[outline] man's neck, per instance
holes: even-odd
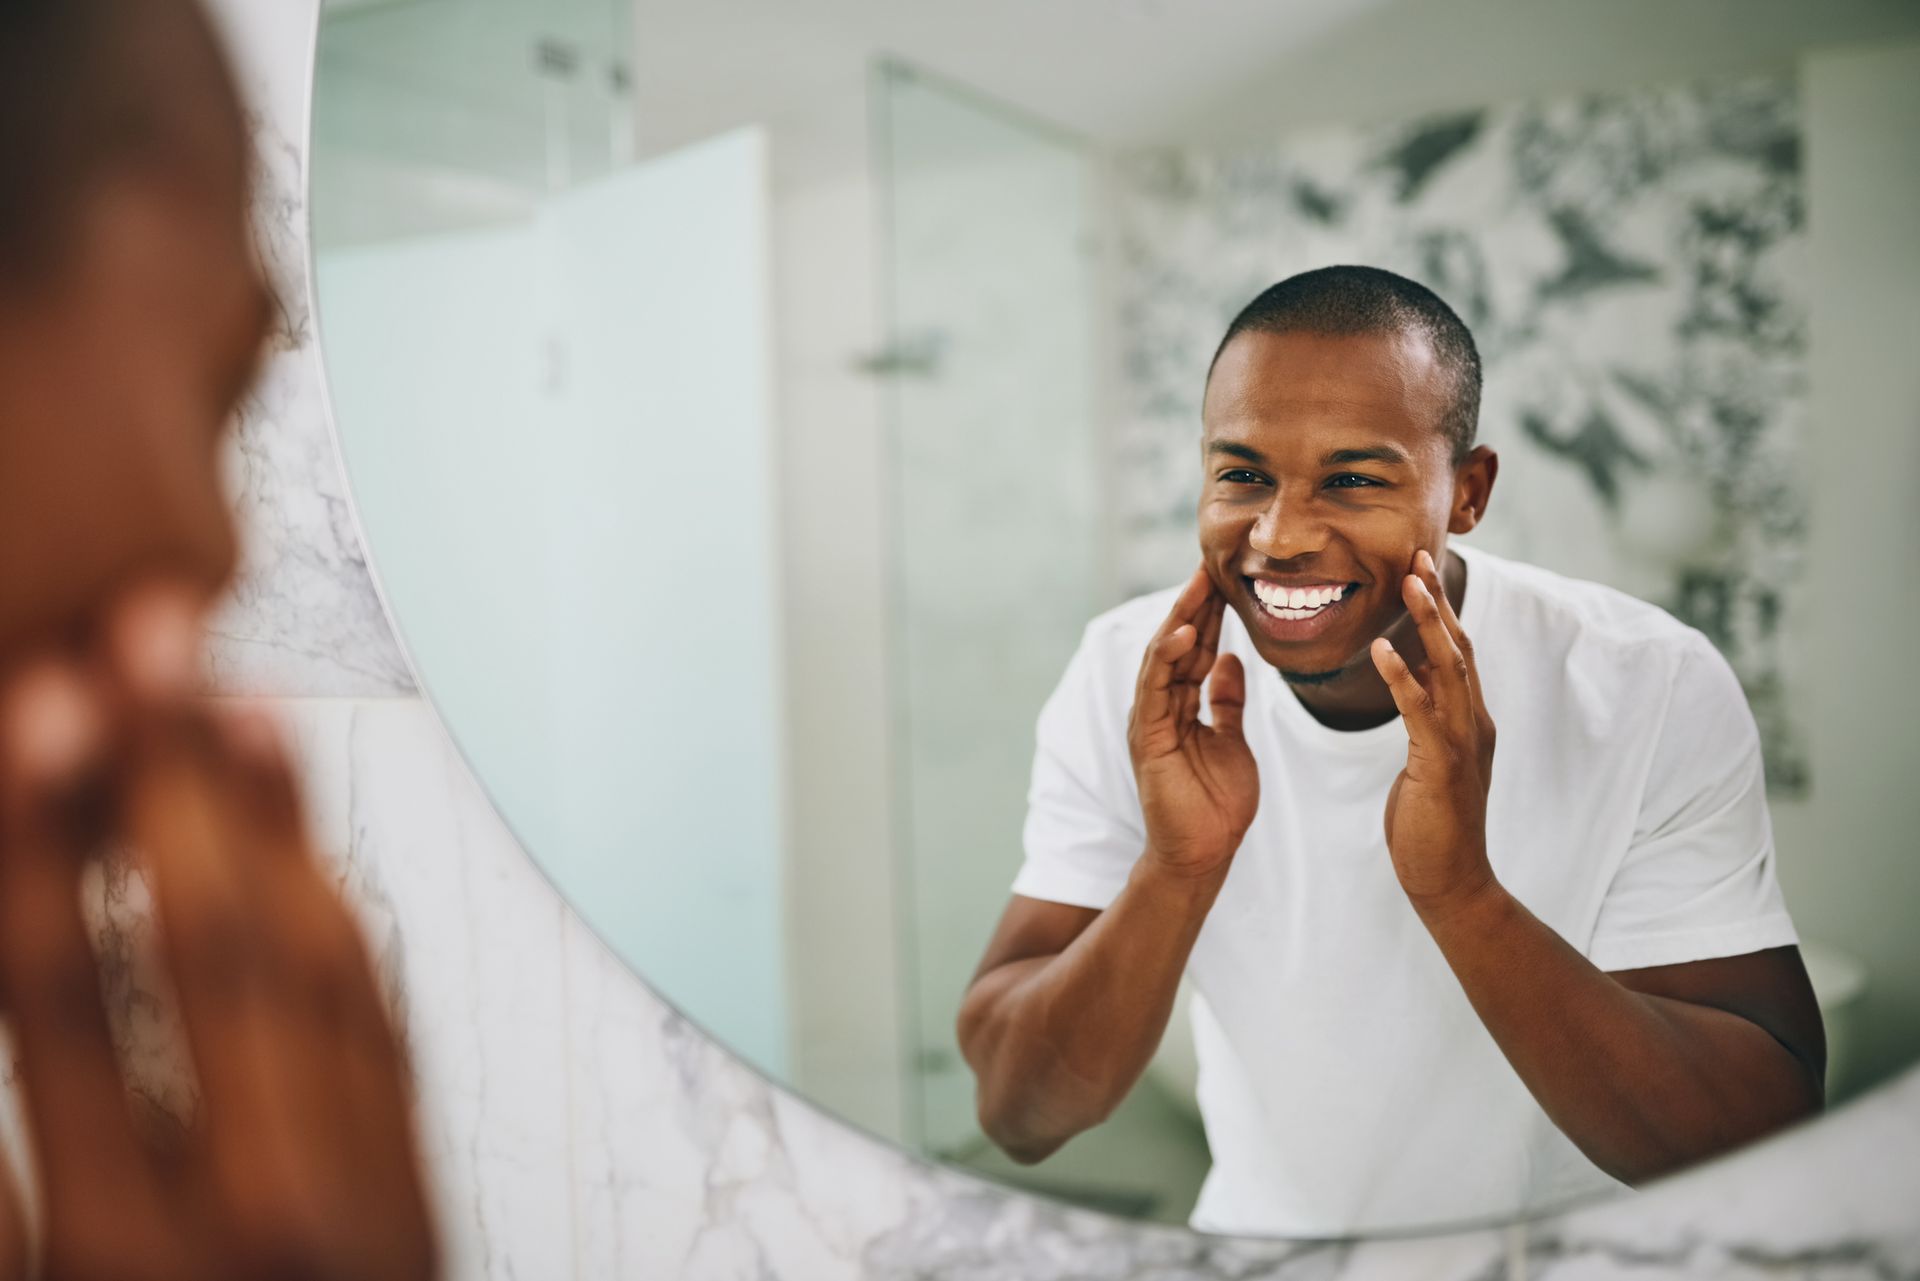
[[[1373,728],[1396,718],[1399,714],[1389,688],[1375,666],[1369,650],[1362,650],[1353,663],[1331,680],[1309,684],[1287,684],[1311,716],[1327,727],[1344,732]],[[1417,671],[1427,658],[1412,616],[1405,613],[1384,633],[1411,668]],[[1457,615],[1463,608],[1468,581],[1464,560],[1451,550],[1446,553],[1441,578]]]

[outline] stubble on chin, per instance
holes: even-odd
[[[1274,664],[1275,670],[1288,685],[1302,687],[1317,687],[1327,685],[1352,675],[1364,665],[1371,665],[1370,642],[1368,646],[1362,648],[1346,662],[1340,666],[1332,669],[1309,671],[1291,670]]]
[[[1287,684],[1298,686],[1318,686],[1331,683],[1347,673],[1348,668],[1338,668],[1330,670],[1313,672],[1305,672],[1276,669]]]

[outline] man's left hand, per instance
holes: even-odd
[[[1448,915],[1495,884],[1485,847],[1485,816],[1496,730],[1484,702],[1472,647],[1449,600],[1432,556],[1422,549],[1402,584],[1402,594],[1426,652],[1426,661],[1414,672],[1385,637],[1374,640],[1370,654],[1390,689],[1409,734],[1409,760],[1390,791],[1385,813],[1386,839],[1399,881],[1421,915]]]

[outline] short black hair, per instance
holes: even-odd
[[[34,285],[58,268],[67,233],[94,183],[115,167],[143,160],[177,161],[186,154],[184,119],[210,106],[237,109],[238,97],[213,30],[197,0],[0,0],[0,290]]]
[[[1371,266],[1337,265],[1299,273],[1265,289],[1236,315],[1216,350],[1208,372],[1235,338],[1247,331],[1272,333],[1305,332],[1338,335],[1412,332],[1425,338],[1452,384],[1448,407],[1440,426],[1451,442],[1454,462],[1462,462],[1475,443],[1482,382],[1482,365],[1473,337],[1461,318],[1434,292],[1411,279]]]

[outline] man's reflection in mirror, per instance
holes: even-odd
[[[1203,411],[1200,565],[1187,584],[1135,600],[1094,619],[1039,720],[1021,873],[958,1019],[985,1132],[1016,1160],[1039,1161],[1110,1114],[1137,1082],[1163,1035],[1183,976],[1191,981],[1201,1109],[1214,1161],[1192,1221],[1214,1231],[1321,1235],[1497,1216],[1651,1179],[1760,1137],[1820,1109],[1825,1052],[1821,1021],[1777,883],[1757,727],[1729,665],[1700,633],[1627,594],[1460,545],[1493,500],[1498,458],[1476,440],[1482,367],[1470,332],[1446,303],[1416,282],[1370,267],[1335,267],[1297,275],[1261,293],[1229,326],[1208,376]]]

